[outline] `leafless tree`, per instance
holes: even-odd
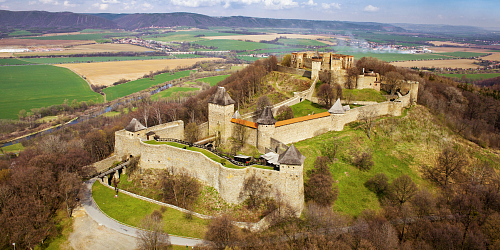
[[[189,175],[186,169],[182,169],[175,174],[173,168],[168,170],[164,171],[163,179],[161,181],[162,196],[164,201],[168,203],[188,209],[189,209],[192,204],[198,197],[201,186],[198,180]]]
[[[68,217],[71,217],[74,209],[79,203],[79,195],[82,188],[82,182],[78,177],[76,173],[61,172],[59,179],[59,190],[66,206],[66,210]]]
[[[198,139],[198,133],[199,133],[197,124],[193,122],[191,122],[187,124],[185,130],[185,140],[192,143],[196,142]]]
[[[414,196],[418,189],[416,185],[408,175],[403,175],[399,177],[393,180],[393,181],[389,187],[389,197],[396,202],[401,206],[406,202],[408,201]]]
[[[204,242],[206,245],[211,246],[216,249],[232,249],[236,245],[240,238],[240,234],[239,230],[232,222],[231,218],[225,214],[221,216],[213,219],[208,226],[207,232],[205,233]]]
[[[158,101],[153,103],[152,107],[154,114],[154,116],[156,120],[158,125],[161,124],[162,124],[162,120],[161,115],[162,117],[161,110],[162,103]]]
[[[243,187],[239,195],[240,199],[248,199],[248,205],[250,208],[254,208],[258,206],[263,198],[264,198],[269,194],[270,190],[270,186],[265,179],[258,177],[254,172],[250,177],[246,178],[244,182]]]
[[[373,127],[374,127],[377,116],[376,118],[376,114],[377,115],[375,110],[371,109],[365,109],[360,109],[359,112],[357,119],[364,123],[363,127],[369,139],[371,140],[371,132]]]
[[[443,150],[437,159],[437,164],[433,167],[424,167],[424,175],[429,179],[444,188],[447,188],[449,183],[453,180],[458,181],[463,177],[463,172],[464,168],[468,165],[468,162],[464,155],[458,151],[450,145],[447,145]]]
[[[247,128],[244,126],[238,124],[233,127],[233,134],[231,138],[231,139],[234,149],[235,152],[239,150],[244,146],[249,135]]]
[[[170,249],[171,245],[169,235],[163,230],[164,224],[161,217],[154,214],[154,211],[152,215],[147,215],[140,221],[140,227],[144,230],[137,230],[137,245],[140,250],[157,250]]]
[[[383,78],[388,90],[389,90],[391,95],[394,95],[396,90],[400,85],[401,81],[405,78],[401,74],[395,71],[391,71],[391,72],[386,73]]]

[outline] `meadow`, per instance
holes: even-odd
[[[185,92],[198,91],[199,89],[200,88],[182,87],[173,87],[155,94],[151,96],[152,101],[153,100],[157,100],[160,98],[164,98],[169,97],[174,93],[181,92]]]
[[[45,58],[24,58],[21,60],[29,63],[46,64],[55,64],[76,63],[100,62],[124,61],[141,60],[164,59],[173,59],[173,56],[140,56],[136,57],[128,56],[116,56],[112,57],[67,57]]]
[[[431,67],[444,68],[463,68],[461,69],[477,68],[480,66],[476,64],[473,63],[477,60],[469,59],[451,59],[449,60],[433,60],[411,61],[393,62],[390,64],[400,67],[416,67],[420,68],[422,67],[426,67],[433,68]]]
[[[234,40],[224,39],[220,39],[222,40],[200,40],[195,43],[200,45],[207,46],[213,46],[219,48],[216,50],[232,50],[239,51],[248,50],[246,51],[253,50],[261,49],[276,48],[283,47],[282,45],[270,44],[266,43],[250,42]]]
[[[23,61],[25,60],[14,59],[0,58],[0,65],[19,65],[32,64],[31,62]],[[33,64],[35,64],[34,62]]]
[[[387,62],[408,61],[414,61],[440,59],[449,59],[449,56],[433,54],[414,54],[392,53],[379,53],[361,52],[339,51],[338,53],[346,54],[354,56],[355,59],[359,59],[363,57],[373,57]]]
[[[140,227],[140,222],[145,216],[150,214],[155,210],[161,211],[162,206],[145,201],[123,194],[119,194],[117,199],[115,196],[114,190],[106,187],[97,181],[92,188],[92,194],[96,203],[103,212],[112,218],[117,220],[125,224],[136,227]],[[177,210],[165,207],[163,214],[164,229],[168,234],[198,238],[203,238],[209,222],[208,220],[204,220],[193,216],[192,220],[186,219],[183,213]]]
[[[176,79],[183,77],[189,76],[191,71],[180,71],[173,74],[167,73],[160,74],[155,76],[153,81],[148,78],[144,78],[132,81],[103,89],[103,91],[106,95],[106,100],[110,101],[141,91],[153,86]]]
[[[213,36],[227,36],[238,35],[240,34],[224,33],[220,33],[216,31],[178,31],[176,32],[172,32],[168,33],[145,36],[143,38],[157,41],[172,42],[192,42],[201,40],[205,40],[203,37],[198,35]],[[199,36],[200,37],[195,37],[195,36]]]
[[[294,118],[306,116],[311,114],[315,114],[322,113],[327,111],[329,111],[320,105],[312,102],[308,100],[305,100],[297,104],[291,106],[289,107],[293,110]]]
[[[108,39],[112,37],[124,37],[129,36],[135,34],[133,33],[95,33],[93,34],[76,34],[68,35],[50,36],[46,36],[30,37],[27,39],[44,40],[103,40]]]
[[[466,78],[474,80],[487,79],[498,77],[500,76],[500,73],[487,73],[483,74],[441,74],[439,75],[448,77],[453,78],[461,78],[464,76],[466,76]]]
[[[67,99],[69,103],[74,100],[83,101],[93,100],[100,103],[104,98],[91,90],[87,82],[74,73],[67,69],[48,65],[31,65],[29,66],[20,66],[0,67],[0,89],[3,89],[0,93],[0,119],[18,119],[17,115],[21,109],[28,111],[34,108],[39,108],[57,104],[61,104]]]
[[[302,46],[324,46],[328,45],[324,43],[316,40],[306,39],[279,39],[278,41],[279,43],[283,43],[287,46],[293,45]]]
[[[211,86],[218,85],[216,84],[230,76],[229,74],[227,75],[222,75],[209,77],[203,78],[196,80],[197,81],[209,83],[210,85]]]
[[[458,58],[463,58],[480,57],[488,55],[486,54],[488,53],[484,53],[468,52],[461,52],[457,51],[455,52],[439,53],[435,53],[441,55],[445,55]]]

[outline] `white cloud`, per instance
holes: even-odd
[[[145,8],[143,9],[151,9],[154,7],[152,5],[148,3],[145,3],[141,5]]]
[[[298,7],[298,3],[293,1],[294,0],[264,0],[264,4],[266,9],[276,10],[281,9],[288,9]]]
[[[316,2],[315,4],[313,0],[309,0],[309,1],[305,3],[305,5],[314,6],[318,5],[317,4]]]
[[[116,0],[102,0],[103,3],[114,3],[112,4],[120,3],[120,1]]]
[[[92,7],[99,8],[99,10],[108,10],[106,9],[110,6],[107,4],[103,4],[96,3],[92,4]]]
[[[439,19],[443,19],[443,16],[442,15],[438,15],[438,17]]]
[[[38,3],[35,1],[29,1],[28,4],[30,5],[34,5]]]
[[[234,3],[242,5],[260,4],[264,6],[264,8],[269,9],[275,10],[280,9],[287,9],[297,7],[299,6],[298,2],[294,2],[294,0],[171,0],[172,4],[177,6],[192,7],[205,7],[209,6],[222,5],[222,7],[227,8],[231,6]],[[308,1],[312,2],[315,0],[310,0]]]
[[[9,6],[3,5],[1,5],[0,8],[7,9],[9,9]]]
[[[171,2],[173,5],[189,7],[210,6],[213,6],[221,3],[221,1],[219,0],[171,0]]]
[[[63,4],[64,6],[69,7],[75,7],[76,5],[77,4],[72,4],[68,1],[64,1]]]
[[[48,4],[57,5],[60,3],[58,1],[52,0],[40,0],[38,1],[44,4]]]
[[[369,5],[365,7],[364,10],[364,11],[369,12],[375,12],[379,10],[380,8],[372,6],[373,5]]]

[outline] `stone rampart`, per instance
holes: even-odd
[[[303,121],[281,126],[275,128],[275,132],[271,137],[282,142],[283,143],[288,144],[300,141],[320,135],[329,131],[331,122],[331,116],[328,116],[320,118]]]
[[[113,163],[117,161],[121,161],[122,160],[114,155],[103,160],[93,163],[92,165],[95,169],[97,173],[99,173],[108,170],[111,166],[112,168]]]

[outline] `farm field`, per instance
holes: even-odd
[[[40,40],[97,40],[108,39],[111,37],[119,37],[133,35],[133,33],[96,33],[92,34],[77,34],[63,35],[51,36],[47,36],[29,37],[29,39]]]
[[[498,77],[500,76],[500,73],[487,73],[483,74],[440,74],[441,76],[460,78],[465,75],[468,79],[478,80],[481,79],[486,79]]]
[[[240,41],[236,40],[223,39],[221,40],[205,40],[197,41],[196,43],[201,45],[208,46],[214,46],[218,48],[217,50],[252,50],[272,48],[275,48],[284,47],[280,45],[263,43],[253,42]]]
[[[490,55],[486,56],[481,59],[486,60],[500,61],[500,54],[499,52],[495,52]]]
[[[283,34],[271,33],[273,34],[253,35],[245,35],[237,34],[229,36],[208,36],[204,37],[205,39],[214,40],[226,39],[239,40],[248,40],[256,42],[258,42],[262,40],[273,40],[280,37],[280,36],[284,36],[288,38],[289,39],[310,39],[315,40],[319,38],[326,39],[330,38],[328,36],[316,35],[293,34]],[[264,31],[257,31],[260,32],[266,32]]]
[[[422,60],[442,59],[451,58],[448,56],[432,54],[413,54],[391,53],[377,53],[361,52],[339,51],[337,53],[350,55],[354,56],[355,59],[359,59],[363,57],[373,57],[384,61],[391,62],[399,61]]]
[[[84,101],[93,100],[100,103],[103,99],[102,96],[92,91],[86,82],[77,75],[67,69],[48,65],[32,65],[28,66],[20,66],[0,67],[0,89],[3,89],[0,93],[0,119],[17,119],[19,111],[23,109],[28,111],[33,108],[37,108],[44,107],[56,104],[62,104],[66,98],[70,102],[75,99],[79,101]]]
[[[220,36],[229,36],[238,35],[240,34],[226,33],[220,33],[216,31],[175,31],[177,32],[173,32],[155,35],[144,36],[143,38],[157,41],[172,42],[183,42],[181,41],[188,42],[192,42],[202,40],[207,37]],[[206,36],[195,37],[195,36],[204,35]]]
[[[455,52],[437,53],[437,54],[441,55],[445,55],[453,57],[463,58],[478,57],[485,56],[488,54],[486,53],[467,52],[461,52],[457,51]]]
[[[23,61],[25,60],[14,59],[10,59],[4,58],[6,59],[0,58],[0,65],[22,65],[29,64],[32,62]]]
[[[128,61],[139,60],[167,59],[173,59],[173,56],[155,56],[143,57],[145,56],[137,57],[126,57],[116,56],[114,57],[67,57],[45,58],[22,58],[21,60],[29,63],[48,64],[54,64],[77,63],[100,62]],[[1,58],[0,61],[1,64]]]
[[[483,53],[487,53],[492,52],[485,49],[478,48],[460,47],[428,47],[428,49],[432,51],[434,53],[439,53],[458,52],[468,52]]]
[[[9,48],[15,47],[18,48],[22,48],[30,46],[66,46],[86,44],[91,43],[95,43],[94,41],[68,40],[46,40],[26,39],[0,39],[0,48],[10,47]]]
[[[173,87],[155,94],[151,96],[151,99],[154,100],[158,100],[159,98],[163,98],[170,97],[173,93],[182,92],[198,91],[199,89],[200,88],[182,87]]]
[[[262,57],[258,57],[244,56],[237,56],[238,59],[244,60],[251,63],[252,62],[256,61],[260,59],[262,59]]]
[[[220,60],[220,58],[193,58],[191,59],[173,59],[155,60],[133,61],[107,62],[88,63],[68,64],[60,64],[56,66],[68,68],[76,72],[80,75],[84,75],[92,84],[97,85],[111,86],[115,82],[123,78],[131,80],[140,78],[151,71],[163,70],[168,67],[173,70],[178,67],[190,66],[200,61]]]
[[[395,66],[404,67],[428,67],[449,68],[461,68],[465,69],[472,68],[477,68],[480,66],[472,63],[477,61],[476,60],[468,59],[453,59],[449,60],[438,60],[416,61],[393,62],[391,64]]]
[[[38,55],[42,56],[51,55],[59,55],[82,54],[87,54],[109,52],[113,53],[120,52],[140,52],[153,51],[153,50],[139,46],[128,44],[87,44],[83,45],[74,46],[69,48],[66,48],[62,51],[54,51],[32,52],[28,52],[16,53],[17,56],[34,56]]]
[[[324,46],[328,45],[320,41],[308,39],[279,39],[278,41],[279,43],[283,43],[287,46],[293,45],[308,46]]]
[[[103,91],[106,95],[106,101],[111,101],[116,99],[122,97],[138,92],[153,86],[169,81],[183,77],[188,76],[191,71],[181,71],[173,74],[167,73],[160,74],[155,76],[153,81],[148,78],[144,78],[132,81],[103,89]]]
[[[228,75],[224,75],[208,77],[199,79],[197,81],[205,82],[210,84],[210,86],[218,85],[216,84],[230,76],[228,73]]]

